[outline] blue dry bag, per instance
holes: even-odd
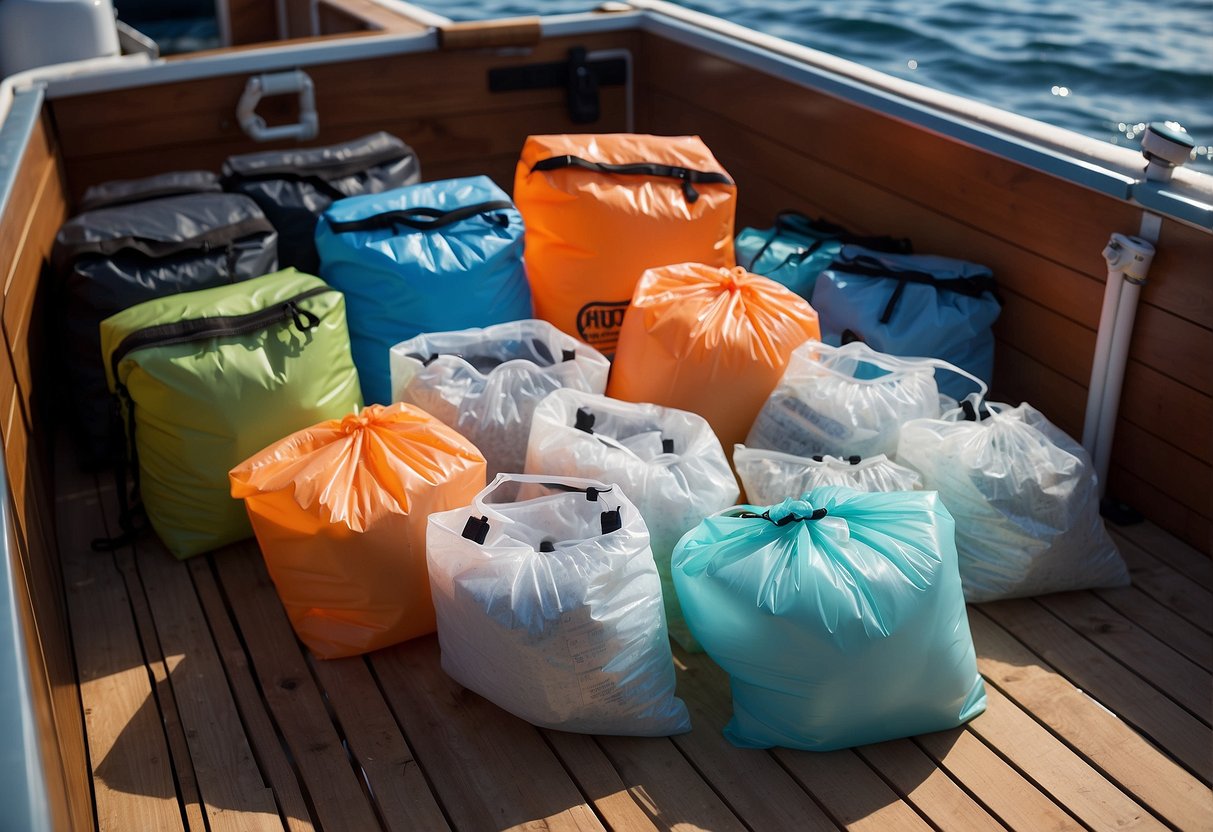
[[[749,271],[775,280],[806,299],[810,299],[819,274],[829,266],[845,244],[854,243],[876,250],[903,253],[912,251],[909,240],[886,237],[868,237],[858,236],[824,219],[813,219],[797,211],[785,210],[777,213],[773,226],[768,229],[745,228],[738,235],[735,242],[737,262]]]
[[[826,486],[768,508],[739,506],[708,518],[681,539],[672,557],[674,584],[691,633],[731,678],[734,712],[724,735],[737,746],[831,750],[952,728],[983,712],[987,700],[977,668],[958,571],[953,520],[934,492],[864,493],[841,486]]]
[[[878,351],[898,356],[933,357],[955,364],[989,384],[993,373],[994,339],[991,327],[1001,311],[993,276],[988,267],[954,259],[927,255],[889,254],[850,245],[843,247],[833,264],[819,276],[810,302],[819,313],[823,340],[836,346],[859,339]],[[959,400],[976,389],[971,381],[952,374],[938,376],[939,391]]]
[[[325,281],[345,294],[351,345],[366,403],[391,403],[389,348],[422,333],[482,327],[531,317],[531,299],[523,264],[523,220],[505,193],[485,176],[422,183],[395,190],[337,201],[323,214],[316,228],[316,244]]]

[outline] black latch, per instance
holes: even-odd
[[[601,114],[599,90],[601,86],[620,86],[628,83],[628,67],[625,59],[588,60],[585,47],[574,47],[569,50],[569,59],[565,61],[496,68],[488,70],[488,86],[491,93],[565,87],[570,121],[579,124],[598,122]]]
[[[482,545],[485,541],[489,528],[489,524],[486,517],[482,516],[478,518],[473,516],[467,519],[465,526],[462,532],[462,537]]]
[[[617,531],[622,528],[621,515],[621,509],[617,508],[613,510],[603,511],[601,514],[601,531],[604,535]]]
[[[662,444],[662,454],[673,454],[675,451],[675,447],[674,440],[669,438],[664,438],[661,440]]]
[[[577,430],[592,434],[596,418],[594,414],[587,408],[581,407],[576,411],[575,420],[573,427]]]

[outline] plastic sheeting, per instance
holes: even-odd
[[[1105,529],[1099,513],[1099,489],[1091,461],[1083,448],[1029,405],[987,404],[988,418],[973,421],[966,417],[982,410],[976,396],[937,419],[913,421],[904,426],[897,454],[899,461],[922,472],[925,488],[936,489],[956,520],[956,536],[966,600],[979,602],[1080,589],[1124,586],[1130,583],[1129,571]]]
[[[388,403],[392,400],[388,353],[392,346],[423,333],[444,332],[531,318],[531,300],[523,264],[523,221],[504,192],[485,176],[424,183],[378,195],[351,198],[335,203],[320,219],[315,237],[321,260],[321,277],[346,294],[353,353],[367,402]]]
[[[700,138],[612,134],[530,136],[524,146],[515,177],[514,196],[526,222],[526,260],[537,316],[608,354],[613,353],[626,310],[644,270],[673,263],[700,262],[715,266],[733,266],[733,239],[736,187]]]
[[[839,347],[818,343],[805,343],[794,352],[785,373],[758,415],[744,443],[751,448],[777,450],[802,456],[826,454],[839,457],[889,455],[895,453],[901,426],[911,419],[939,416],[942,408],[935,378],[935,369],[962,372],[936,359],[900,358],[880,353],[858,341]]]
[[[487,459],[489,476],[523,471],[534,409],[551,392],[565,387],[598,394],[604,391],[610,366],[606,359],[591,347],[564,334],[545,321],[523,320],[480,329],[422,335],[394,346],[390,354],[393,400],[416,404],[469,438]]]
[[[280,234],[279,264],[313,274],[319,273],[320,265],[314,240],[317,219],[334,201],[355,196],[380,193],[420,182],[420,166],[415,152],[400,139],[385,132],[380,132],[331,146],[263,151],[229,157],[223,165],[223,181],[227,190],[246,195],[255,200]]]
[[[841,458],[825,455],[803,457],[771,450],[749,448],[740,444],[735,446],[733,462],[749,502],[766,505],[797,498],[815,488],[830,485],[844,486],[865,492],[883,492],[919,490],[923,479],[917,472],[893,462],[884,454],[862,459],[856,456]]]
[[[695,412],[707,419],[725,448],[743,440],[752,422],[782,375],[792,351],[806,340],[819,338],[817,316],[808,303],[780,284],[737,268],[715,268],[693,262],[648,270],[637,286],[633,303],[626,315],[608,389],[610,397],[636,402],[648,402]]]
[[[430,513],[467,505],[485,485],[484,460],[473,445],[453,430],[417,408],[398,403],[389,407],[378,405],[298,431],[241,463],[230,472],[231,496],[244,501],[270,576],[297,635],[317,657],[328,659],[359,654],[435,631],[436,625],[425,559],[426,519]]]
[[[361,404],[357,376],[350,355],[342,295],[312,276],[287,270],[237,284],[174,295],[132,307],[101,322],[101,343],[111,389],[121,393],[128,422],[133,418],[143,504],[153,527],[174,556],[187,557],[251,536],[252,531],[243,504],[230,496],[228,472],[246,458],[291,433],[324,420],[343,417]]]
[[[642,516],[619,488],[589,479],[501,475],[466,508],[430,515],[427,551],[443,668],[456,681],[519,717],[538,726],[581,733],[662,736],[691,729],[686,706],[674,696],[675,673],[663,614],[660,585]]]
[[[864,493],[831,485],[770,507],[742,506],[707,519],[680,542],[673,559],[675,584],[691,629],[708,653],[730,675],[734,712],[724,734],[734,744],[747,747],[784,747],[823,751],[952,728],[984,711],[985,689],[978,673],[958,574],[952,520],[935,492]]]
[[[880,352],[901,356],[930,356],[950,362],[983,380],[988,385],[993,373],[994,337],[991,328],[1001,310],[990,268],[959,260],[935,256],[884,253],[855,246],[845,246],[829,269],[821,274],[812,293],[812,303],[821,315],[823,338],[834,345],[858,338]],[[975,391],[974,384],[961,376],[949,375],[938,378],[939,390],[957,400]]]
[[[619,486],[635,502],[649,531],[651,547],[661,581],[669,633],[687,649],[698,650],[679,608],[670,570],[670,557],[679,539],[706,516],[735,504],[740,491],[718,439],[704,418],[689,412],[647,404],[628,403],[565,388],[549,395],[535,411],[527,452],[526,473],[588,477]]]
[[[181,188],[205,189],[207,180],[185,173],[134,182],[111,183],[93,194],[94,200],[118,200],[118,204],[83,213],[66,222],[56,237],[53,259],[61,284],[66,387],[71,406],[71,421],[80,458],[89,469],[113,464],[121,458],[123,438],[115,428],[114,403],[107,389],[99,336],[100,321],[134,305],[168,295],[199,290],[258,277],[275,269],[277,235],[254,201],[239,195],[205,192],[143,200],[148,191]]]

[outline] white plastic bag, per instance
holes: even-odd
[[[828,485],[841,485],[865,492],[885,492],[917,490],[922,488],[920,474],[891,461],[884,453],[863,459],[857,456],[841,458],[826,455],[803,457],[770,450],[748,448],[738,443],[734,449],[733,462],[746,493],[748,503],[760,505],[771,505],[787,499],[796,499],[815,488]]]
[[[1130,580],[1126,565],[1108,535],[1099,514],[1097,479],[1085,450],[1031,406],[988,403],[989,418],[973,420],[981,400],[971,395],[963,404],[939,418],[913,421],[903,427],[896,459],[922,472],[925,488],[938,491],[955,520],[960,569],[966,601],[979,602],[1079,589],[1125,586]]]
[[[782,378],[756,419],[745,442],[747,447],[776,450],[803,456],[826,454],[842,457],[857,455],[862,458],[895,452],[900,426],[911,419],[939,417],[940,397],[934,375],[936,368],[952,371],[976,382],[984,396],[985,384],[964,371],[938,359],[897,357],[878,352],[859,341],[836,347],[817,342],[807,342],[796,349]]]
[[[584,476],[619,485],[638,507],[649,531],[652,551],[662,583],[668,630],[688,650],[698,650],[678,607],[670,570],[670,557],[679,539],[708,515],[736,504],[740,492],[721,445],[706,419],[694,413],[650,404],[630,403],[564,388],[549,395],[535,411],[527,454],[526,473]]]
[[[437,617],[442,666],[453,679],[511,713],[538,726],[582,733],[663,736],[691,729],[686,706],[674,696],[675,675],[662,608],[660,585],[643,519],[619,488],[590,479],[499,474],[469,507],[430,515],[427,533],[427,561]]]
[[[501,472],[520,472],[524,464],[532,414],[539,402],[554,390],[566,387],[598,393],[604,392],[610,365],[597,350],[563,333],[543,320],[522,320],[488,327],[421,335],[392,347],[390,358],[393,401],[403,401],[421,407],[471,440],[486,458],[488,477]]]

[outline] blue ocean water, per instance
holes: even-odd
[[[1117,144],[1135,147],[1147,122],[1162,120],[1178,121],[1197,142],[1194,166],[1213,173],[1213,2],[1206,0],[866,0],[678,0],[681,4],[935,88],[952,92]],[[596,3],[590,0],[418,0],[433,11],[457,19],[586,11]]]

